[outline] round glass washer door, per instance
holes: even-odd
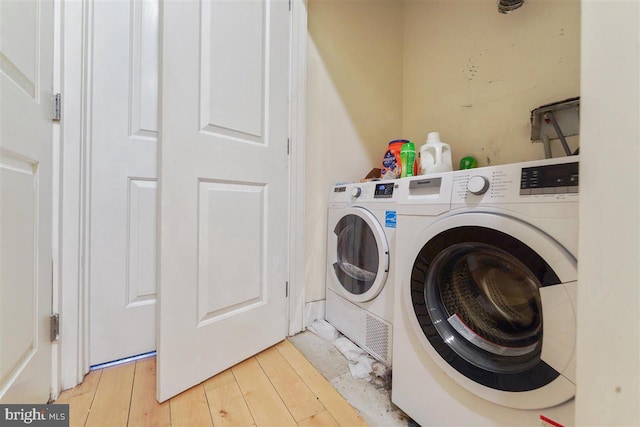
[[[457,354],[473,365],[493,372],[516,373],[525,371],[538,364],[542,340],[542,312],[539,280],[527,267],[511,254],[495,246],[475,242],[471,243],[456,243],[439,253],[434,259],[428,270],[427,284],[424,289],[424,299],[435,328],[442,337],[458,337],[463,339],[448,339],[449,345]]]
[[[529,409],[551,407],[569,399],[575,395],[575,384],[565,369],[569,369],[575,359],[575,317],[573,307],[564,285],[575,286],[577,273],[575,259],[549,237],[521,222],[486,214],[464,214],[446,218],[428,229],[411,269],[409,286],[403,284],[403,295],[413,312],[412,323],[414,329],[421,336],[420,341],[436,363],[457,382],[480,397],[513,408]],[[556,341],[566,345],[560,349],[554,348]],[[554,301],[546,307],[545,302]]]
[[[333,267],[329,270],[341,294],[353,302],[366,302],[376,297],[384,286],[388,275],[389,263],[389,252],[388,243],[383,230],[379,222],[372,213],[363,208],[357,207],[340,209],[340,213],[334,224],[329,224],[333,229],[328,242],[329,261]]]

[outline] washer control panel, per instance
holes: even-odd
[[[514,164],[503,165],[456,171],[453,178],[452,204],[499,203],[525,203],[540,197],[550,200],[562,201],[577,200],[579,189],[579,162],[576,156],[565,158],[557,158]]]
[[[579,185],[579,167],[578,162],[573,162],[554,165],[549,165],[529,167],[522,168],[520,184],[520,195],[550,194],[578,193]]]

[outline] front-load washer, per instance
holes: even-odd
[[[326,299],[326,320],[356,344],[387,365],[391,365],[392,353],[392,333],[394,284],[395,234],[396,230],[395,191],[396,183],[392,181],[380,181],[335,186],[330,190],[328,215]]]
[[[578,158],[574,156],[452,172],[433,179],[426,177],[401,181],[399,190],[395,302],[392,401],[422,426],[469,425],[538,425],[568,426],[574,423],[578,216]],[[432,209],[437,197],[439,209]]]

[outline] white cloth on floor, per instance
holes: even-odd
[[[345,337],[342,337],[337,339],[333,342],[336,348],[350,361],[349,368],[351,374],[353,378],[371,380],[370,374],[373,372],[373,367],[377,362],[371,357],[367,353]]]
[[[337,329],[323,319],[317,319],[309,325],[307,329],[316,335],[329,341],[333,341],[341,335],[337,330]]]
[[[334,346],[351,362],[357,362],[358,358],[362,355],[366,353],[346,337],[340,337],[333,341]]]
[[[369,371],[366,364],[360,363],[349,363],[349,369],[351,374],[353,378],[358,379],[363,379],[370,380],[371,376],[369,375]]]

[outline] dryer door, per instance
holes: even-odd
[[[389,267],[389,249],[387,240],[383,229],[376,217],[369,211],[360,207],[352,207],[330,211],[329,219],[329,233],[327,245],[328,261],[329,266],[328,271],[330,283],[333,289],[346,298],[353,302],[364,302],[375,298],[383,288],[387,278]]]
[[[456,381],[481,397],[509,407],[528,409],[550,407],[570,399],[575,393],[574,377],[575,315],[573,303],[576,285],[576,260],[556,242],[544,233],[515,219],[492,214],[468,213],[446,218],[430,227],[413,265],[409,293],[409,302],[415,315],[414,322],[425,346],[436,362]]]

